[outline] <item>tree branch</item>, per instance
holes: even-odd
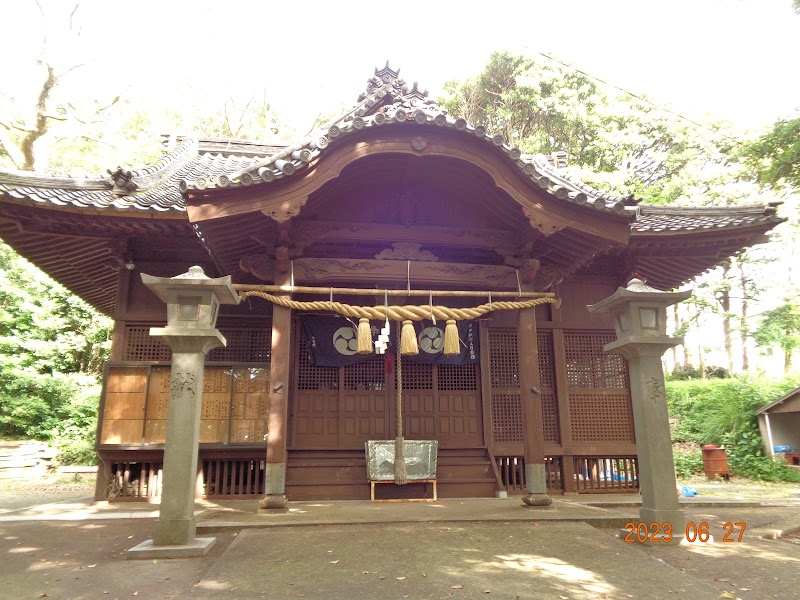
[[[0,128],[0,150],[4,151],[9,157],[16,169],[21,169],[24,161],[24,157],[17,147],[8,135],[6,131]]]

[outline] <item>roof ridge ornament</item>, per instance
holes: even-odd
[[[138,189],[138,184],[133,181],[133,175],[132,171],[124,169],[119,165],[115,171],[107,169],[107,172],[110,176],[110,181],[107,181],[107,186],[111,189],[111,193],[116,196],[126,196]]]

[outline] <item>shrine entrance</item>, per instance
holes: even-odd
[[[357,364],[339,367],[318,367],[310,363],[306,340],[301,329],[297,326],[295,334],[299,343],[295,343],[294,405],[290,415],[290,449],[344,449],[363,450],[366,440],[394,439],[396,414],[395,392],[397,383],[395,369],[386,355],[375,355]],[[440,449],[480,447],[484,445],[479,364],[431,364],[404,360],[402,370],[404,432],[408,440],[438,440]]]

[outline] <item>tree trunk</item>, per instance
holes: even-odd
[[[792,360],[793,348],[785,348],[784,351],[784,374],[787,375],[792,371]]]
[[[699,369],[701,378],[705,379],[706,378],[704,358],[703,347],[698,343],[698,357]]]
[[[727,363],[727,368],[729,373],[733,373],[733,353],[731,331],[731,325],[730,308],[731,304],[730,297],[730,292],[727,286],[723,286],[722,290],[719,293],[718,300],[723,312],[723,324],[724,346]],[[723,281],[727,282],[730,269],[730,264],[726,262],[723,266]]]
[[[37,99],[35,111],[35,122],[33,128],[27,131],[20,141],[19,148],[23,157],[23,163],[18,167],[21,169],[31,171],[35,170],[36,166],[34,147],[35,143],[48,132],[51,117],[47,113],[47,102],[51,92],[57,82],[57,78],[55,74],[54,69],[51,65],[45,64],[47,75],[41,86]]]
[[[673,305],[673,318],[676,331],[680,326],[679,314],[678,309],[678,303]],[[672,354],[672,362],[673,370],[678,364],[678,353],[677,346],[673,346],[671,350]]]
[[[749,370],[748,338],[749,336],[749,330],[747,322],[748,301],[743,285],[743,296],[741,308],[741,326],[742,358],[742,371],[747,374]]]

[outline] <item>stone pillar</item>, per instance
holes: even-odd
[[[270,397],[268,421],[267,451],[265,477],[265,496],[261,499],[259,512],[285,508],[288,502],[285,492],[286,470],[287,465],[288,409],[290,384],[289,375],[291,356],[291,309],[274,304],[272,317],[271,355],[270,368]],[[290,274],[281,270],[279,261],[275,279],[275,285],[290,285]]]
[[[590,312],[609,313],[613,316],[618,341],[605,345],[604,350],[621,354],[628,359],[635,432],[637,441],[639,486],[642,497],[641,520],[647,524],[658,523],[663,531],[666,523],[671,525],[674,542],[680,541],[685,535],[684,513],[679,505],[673,459],[661,356],[669,349],[684,342],[682,338],[673,338],[666,335],[666,307],[689,298],[692,291],[673,293],[663,292],[650,287],[634,278],[626,288],[620,288],[610,297],[596,304],[587,307]]]
[[[163,481],[160,509],[153,540],[148,540],[129,550],[126,558],[173,558],[203,556],[213,547],[216,538],[199,538],[195,537],[196,523],[194,515],[200,422],[205,356],[212,349],[225,345],[225,339],[215,327],[219,304],[238,304],[239,297],[231,286],[230,277],[211,279],[205,276],[201,267],[191,267],[187,273],[173,278],[159,278],[142,274],[143,283],[167,303],[167,326],[163,328],[151,328],[151,335],[162,339],[173,350],[163,469]]]
[[[518,316],[518,354],[520,381],[520,397],[523,426],[523,446],[525,465],[526,495],[522,500],[527,506],[544,507],[552,504],[552,499],[547,493],[542,414],[538,352],[538,345],[535,308],[520,309]],[[521,283],[519,288],[523,291],[534,291],[533,281],[539,267],[538,261],[528,260],[519,271]]]

